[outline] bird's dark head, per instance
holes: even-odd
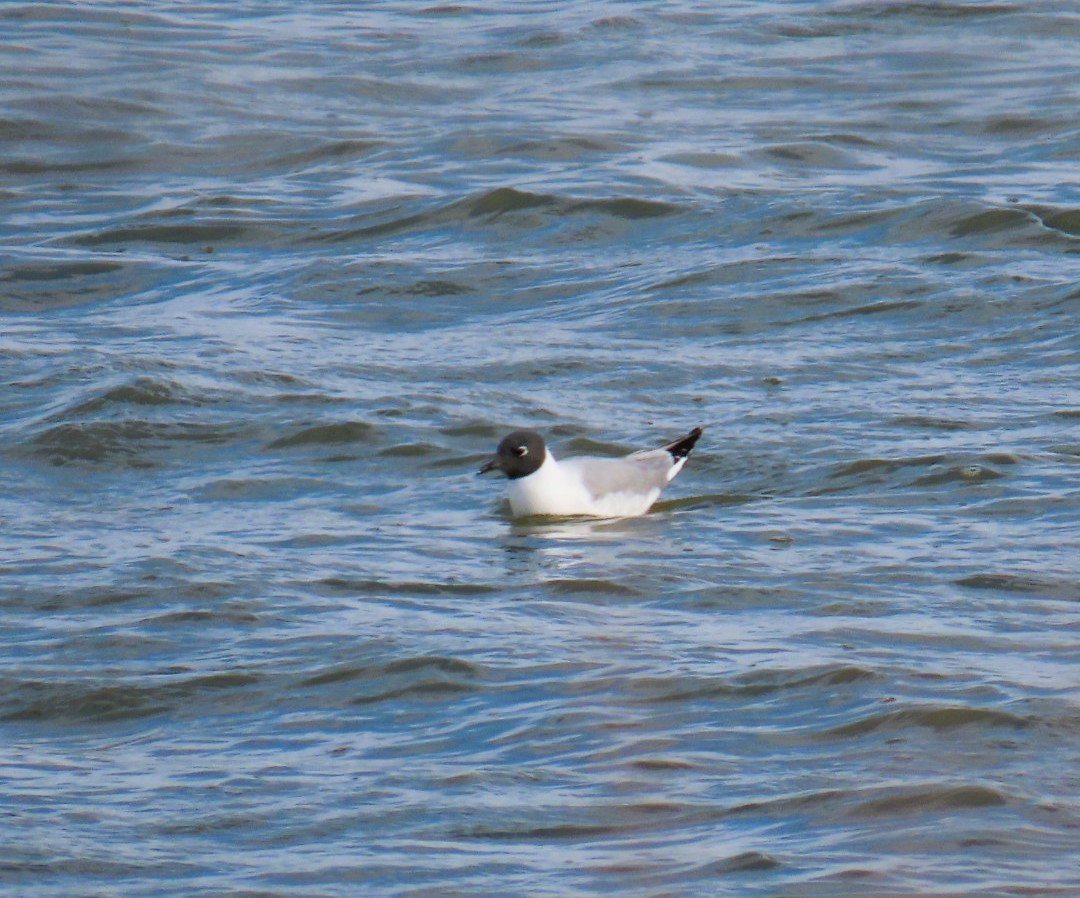
[[[497,448],[496,453],[477,473],[483,474],[493,470],[501,470],[510,479],[525,477],[539,469],[546,457],[546,448],[542,437],[534,431],[520,430],[511,433],[502,439]]]

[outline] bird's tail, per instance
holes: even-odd
[[[694,427],[687,435],[676,440],[662,447],[665,450],[676,460],[685,459],[689,455],[703,431],[701,427]]]

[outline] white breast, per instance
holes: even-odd
[[[591,497],[579,477],[562,470],[552,455],[548,452],[541,467],[528,476],[509,481],[508,493],[514,517],[521,517],[535,515],[565,515],[590,514]]]

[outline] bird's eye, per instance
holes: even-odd
[[[518,446],[513,448],[513,453],[518,457],[523,457],[528,454],[528,450],[526,446]]]

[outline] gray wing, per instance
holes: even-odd
[[[560,466],[576,468],[580,472],[586,488],[594,498],[608,494],[624,492],[646,494],[653,490],[661,490],[668,484],[668,474],[672,467],[672,456],[663,449],[641,452],[622,458],[580,457],[570,458],[560,462]]]

